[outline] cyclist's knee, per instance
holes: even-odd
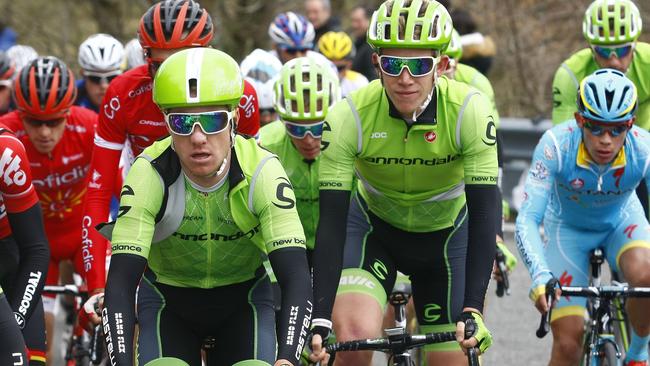
[[[345,352],[337,353],[335,365],[338,366],[370,366],[372,363],[373,352],[369,351],[357,351],[355,352]]]
[[[381,336],[381,332],[383,311],[378,302],[372,297],[365,294],[351,293],[337,295],[333,311],[332,318],[336,336],[339,341]]]
[[[582,348],[583,327],[584,321],[582,317],[574,316],[568,316],[556,320],[552,323],[553,337],[553,359],[561,359],[572,362],[570,364],[576,364],[579,359]]]
[[[643,246],[639,246],[627,250],[621,254],[620,261],[620,265],[626,281],[633,286],[640,286],[645,287],[650,286],[650,248]]]

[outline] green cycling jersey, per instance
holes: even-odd
[[[265,148],[277,155],[282,164],[293,187],[296,198],[296,204],[298,212],[304,231],[306,239],[306,246],[310,249],[314,248],[316,230],[319,218],[319,197],[318,180],[319,158],[310,161],[306,161],[294,146],[290,138],[286,132],[284,124],[280,121],[276,121],[266,125],[260,129],[260,144]]]
[[[454,76],[454,80],[465,83],[481,91],[490,101],[494,110],[493,113],[495,123],[497,128],[499,127],[500,121],[496,106],[495,95],[493,88],[488,78],[475,68],[461,63],[457,63]]]
[[[172,150],[170,137],[155,143],[145,150],[132,166],[121,191],[120,212],[112,234],[113,254],[128,253],[147,258],[149,268],[156,274],[158,282],[179,287],[215,288],[252,279],[262,262],[262,255],[286,247],[305,247],[305,239],[295,207],[295,198],[292,187],[277,157],[258,146],[254,140],[237,136],[230,157],[231,163],[227,178],[220,186],[209,189],[200,188],[189,180],[181,171],[177,155]],[[236,156],[245,156],[246,160],[238,160]]]
[[[480,92],[466,84],[439,77],[432,102],[436,104],[435,115],[421,114],[412,125],[403,120],[389,102],[379,79],[356,91],[330,109],[326,119],[331,130],[323,132],[323,142],[329,146],[320,154],[319,189],[324,190],[351,190],[355,173],[358,178],[357,189],[368,205],[369,209],[381,219],[402,230],[417,232],[429,232],[452,226],[465,201],[464,184],[481,184],[496,185],[497,179],[496,126],[490,102]]]
[[[553,105],[552,120],[555,125],[574,118],[574,114],[577,110],[576,101],[578,87],[580,81],[600,68],[594,59],[591,49],[587,48],[577,52],[561,64],[555,74],[553,81]],[[638,96],[637,125],[646,130],[650,130],[650,72],[650,43],[637,42],[634,50],[633,59],[625,75],[636,85]]]

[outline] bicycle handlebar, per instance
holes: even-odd
[[[507,295],[510,295],[509,281],[505,255],[501,249],[497,248],[496,251],[496,262],[497,268],[500,273],[501,279],[497,281],[496,295],[499,297],[503,297],[504,293]]]
[[[79,286],[71,284],[61,286],[53,285],[45,285],[42,291],[43,293],[71,295],[75,296],[82,297],[87,295],[87,291],[83,288]]]
[[[650,297],[650,287],[631,287],[624,285],[611,285],[609,286],[597,286],[599,287],[591,286],[584,287],[574,286],[562,286],[561,289],[563,295],[580,297],[594,297],[611,299],[617,297]]]
[[[536,336],[539,338],[542,338],[546,336],[550,330],[550,322],[555,296],[555,290],[559,284],[558,279],[553,278],[547,282],[545,290],[546,303],[549,304],[549,310],[541,315],[540,322],[539,326],[536,332]]]

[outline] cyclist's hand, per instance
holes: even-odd
[[[456,338],[460,345],[464,353],[466,353],[468,349],[476,347],[479,349],[480,353],[484,353],[492,344],[492,338],[491,334],[485,325],[481,314],[474,309],[470,310],[466,308],[464,312],[462,313],[458,322],[457,321]],[[469,331],[471,327],[475,327],[471,337],[466,338],[466,326]]]
[[[540,313],[543,314],[549,311],[552,304],[547,303],[546,288],[543,286],[537,297],[535,301],[535,306]],[[555,294],[553,302],[560,300],[561,291],[560,287],[555,289]]]
[[[507,268],[508,272],[512,272],[518,262],[517,258],[516,257],[507,247],[503,242],[504,241],[497,241],[496,245],[497,245],[498,250],[499,248],[503,253],[505,257],[505,261]]]
[[[274,366],[295,366],[292,363],[285,359],[279,359],[281,360],[277,360],[274,364]]]
[[[532,301],[534,301],[536,307],[539,312],[543,314],[547,312],[550,308],[550,304],[547,303],[546,298],[546,287],[548,282],[553,279],[553,275],[550,273],[544,273],[537,276],[533,281],[530,291],[530,297]],[[556,288],[555,300],[558,301],[562,290]]]
[[[79,315],[78,320],[80,325],[85,329],[90,332],[91,332],[94,326],[101,324],[101,308],[103,307],[104,293],[100,292],[93,295],[84,303],[82,307],[79,311]]]
[[[308,344],[309,344],[311,348],[311,352],[308,358],[310,362],[315,363],[327,364],[329,360],[329,354],[326,353],[325,346],[324,337],[326,340],[331,330],[322,326],[314,326],[311,331]]]

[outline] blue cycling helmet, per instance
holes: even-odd
[[[268,34],[275,43],[282,47],[293,49],[313,49],[314,43],[315,33],[313,25],[304,16],[288,11],[290,12],[281,13],[277,15],[269,27]]]
[[[637,107],[637,91],[634,83],[630,80],[620,71],[613,69],[605,68],[597,71],[583,79],[578,90],[577,104],[579,113],[584,117],[591,120],[608,123],[614,123],[627,121],[634,117]]]

